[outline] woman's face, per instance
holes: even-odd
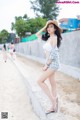
[[[47,28],[47,32],[50,34],[53,34],[55,31],[54,25],[53,24],[49,24]]]

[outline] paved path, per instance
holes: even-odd
[[[8,119],[6,120],[39,120],[37,116],[35,114],[32,109],[32,106],[29,99],[28,95],[27,91],[28,92],[25,85],[23,76],[20,73],[16,67],[11,60],[7,59],[9,60],[5,63],[2,58],[2,56],[0,53],[0,112],[8,112]],[[1,116],[0,115],[0,120],[1,120]]]

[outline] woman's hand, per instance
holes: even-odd
[[[46,64],[45,67],[44,65],[42,69],[44,70],[42,71],[46,71],[48,68],[48,67]]]
[[[35,34],[38,38],[41,38],[41,32],[46,31],[44,30],[48,27],[46,26],[53,20],[48,20],[50,21],[47,21],[46,25],[40,30]]]

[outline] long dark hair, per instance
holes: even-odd
[[[61,40],[62,40],[61,34],[59,28],[55,25],[56,24],[50,23],[54,25],[55,33],[55,34],[57,37],[57,47],[59,48],[61,44]],[[42,36],[42,40],[47,41],[50,36],[48,32],[47,33],[47,29],[49,25],[48,25],[46,29],[45,35],[44,33]]]

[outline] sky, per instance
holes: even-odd
[[[7,29],[10,33],[11,31],[11,22],[14,22],[15,18],[14,20],[15,16],[24,16],[22,15],[27,14],[29,18],[35,17],[35,14],[33,10],[29,8],[31,8],[30,0],[0,0],[0,31],[3,29]],[[59,5],[61,9],[59,14],[58,19],[65,18],[75,18],[77,17],[75,16],[80,14],[80,3],[78,4],[72,4],[74,3],[68,4],[67,3],[65,4],[60,3],[57,5]],[[80,0],[58,0],[61,1],[74,1],[78,2],[76,1],[80,2]]]

